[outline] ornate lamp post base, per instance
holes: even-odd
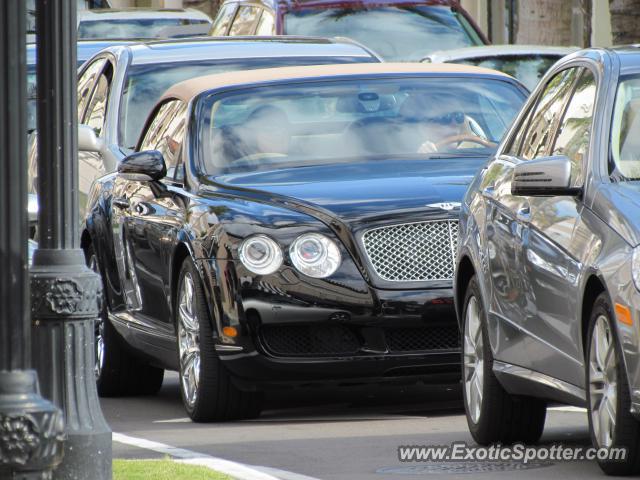
[[[37,375],[33,370],[0,371],[0,478],[7,479],[34,480],[47,480],[52,478],[52,469],[61,462],[63,453],[64,427],[62,412],[50,402],[42,398],[39,393]]]
[[[64,409],[67,436],[64,448],[64,460],[53,476],[59,479],[87,479],[98,480],[111,478],[111,432],[101,412],[97,395],[94,370],[95,360],[94,342],[95,332],[95,319],[100,315],[101,277],[85,266],[83,251],[77,249],[51,250],[36,250],[31,270],[32,340],[33,362],[39,373],[43,395]]]

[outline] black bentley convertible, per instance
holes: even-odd
[[[213,75],[190,80],[170,88],[151,112],[135,152],[121,161],[116,172],[94,182],[82,242],[90,264],[100,272],[105,284],[106,305],[96,344],[98,385],[102,395],[153,393],[161,386],[164,369],[178,370],[185,410],[197,422],[259,415],[261,392],[268,388],[316,383],[339,384],[421,379],[447,381],[459,377],[459,339],[451,295],[459,202],[471,178],[485,162],[525,98],[526,90],[510,77],[480,68],[439,65],[372,64],[285,68]]]

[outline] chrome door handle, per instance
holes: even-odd
[[[495,193],[495,188],[492,184],[492,186],[488,186],[486,187],[482,190],[482,194],[485,198],[494,199],[495,199],[496,194]]]
[[[516,217],[518,221],[524,222],[528,222],[530,219],[531,213],[529,205],[525,205],[527,206],[521,206],[518,210],[516,214]]]
[[[130,203],[128,199],[120,197],[119,197],[112,199],[112,204],[116,207],[117,207],[121,209],[127,209],[130,207]]]

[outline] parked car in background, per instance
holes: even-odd
[[[28,128],[28,133],[32,133],[37,128],[36,113],[37,92],[36,77],[36,44],[27,44],[26,48],[27,66],[27,88],[28,110],[27,122]],[[100,51],[110,46],[125,45],[133,42],[125,40],[112,40],[106,41],[81,41],[77,42],[77,64],[78,68],[87,60]]]
[[[120,161],[117,172],[94,182],[82,242],[89,262],[103,274],[107,305],[100,332],[101,390],[115,395],[160,389],[163,369],[179,370],[181,395],[187,412],[194,421],[211,421],[259,415],[261,391],[277,386],[425,380],[440,382],[459,378],[459,338],[452,298],[452,283],[459,203],[469,181],[486,160],[526,97],[526,89],[510,77],[490,70],[458,66],[383,64],[310,66],[235,72],[192,79],[170,88],[154,106],[133,153]]]
[[[167,88],[175,83],[192,77],[210,73],[280,66],[340,63],[354,63],[379,62],[378,58],[366,50],[348,40],[337,40],[314,38],[277,37],[271,38],[177,40],[115,46],[103,50],[81,67],[78,76],[78,120],[79,202],[82,216],[91,184],[97,178],[116,169],[116,165],[129,153],[133,151],[147,116],[158,99]],[[29,148],[30,181],[31,191],[36,192],[35,184],[37,176],[37,153],[34,137]]]
[[[372,49],[386,61],[418,61],[431,51],[487,44],[487,40],[464,9],[454,0],[346,0],[312,0],[299,2],[294,0],[226,0],[221,6],[211,29],[211,35],[270,35],[275,34],[349,37]]]
[[[35,43],[36,39],[36,0],[25,0],[27,17],[26,22],[27,43]],[[78,12],[90,8],[110,8],[110,0],[76,0],[76,11]]]
[[[498,70],[508,74],[520,80],[528,89],[533,90],[539,81],[551,66],[563,57],[578,50],[578,47],[564,47],[529,45],[493,45],[478,47],[470,47],[448,50],[440,50],[423,57],[422,62],[435,63],[444,62],[479,66]]]
[[[492,159],[471,184],[462,205],[456,279],[456,304],[463,333],[464,394],[468,425],[475,440],[481,444],[537,441],[543,430],[547,402],[560,402],[587,407],[591,437],[595,447],[628,449],[626,459],[597,459],[608,474],[637,474],[640,470],[640,224],[640,47],[606,49],[588,49],[566,57],[549,71],[524,107]]]
[[[182,31],[176,27],[190,28],[203,27],[199,30],[193,30],[193,34],[205,34],[212,20],[204,13],[194,9],[149,9],[145,8],[117,9],[95,9],[78,11],[77,15],[79,40],[94,39],[130,39],[143,40],[169,38],[176,36],[183,36]]]

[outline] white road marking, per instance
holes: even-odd
[[[203,466],[231,476],[239,480],[320,480],[315,478],[287,471],[269,467],[249,465],[227,460],[193,451],[176,447],[158,442],[114,432],[112,436],[113,441],[164,454],[172,457],[181,463]]]
[[[295,473],[269,467],[256,466],[255,468],[259,470],[268,474],[271,474],[283,480],[319,480],[317,478]]]
[[[187,417],[183,417],[185,418],[181,418],[162,420],[158,420],[151,422],[155,424],[162,423],[191,423],[191,419]]]
[[[586,413],[587,409],[586,408],[571,406],[558,406],[554,407],[549,407],[548,410],[564,412]]]

